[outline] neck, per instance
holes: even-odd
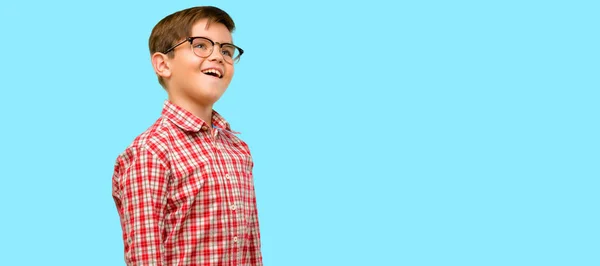
[[[190,112],[207,123],[210,126],[212,126],[212,114],[213,108],[212,104],[210,105],[199,105],[196,103],[189,101],[181,100],[174,98],[169,97],[169,101],[172,103]]]

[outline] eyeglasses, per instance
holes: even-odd
[[[184,40],[168,49],[162,53],[166,54],[172,51],[177,47],[186,42],[190,42],[192,50],[194,54],[202,58],[205,58],[211,55],[214,49],[215,44],[219,46],[222,55],[225,61],[230,64],[237,63],[244,51],[240,48],[232,44],[228,43],[216,43],[209,39],[205,37],[189,37]]]

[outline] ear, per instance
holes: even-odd
[[[169,64],[169,60],[168,56],[162,53],[158,52],[157,52],[152,55],[151,59],[154,70],[157,75],[163,78],[167,78],[171,76],[171,70]]]

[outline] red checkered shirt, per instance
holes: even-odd
[[[123,234],[126,265],[262,265],[259,227],[252,171],[253,163],[247,144],[234,135],[229,125],[217,112],[213,111],[213,127],[184,109],[165,100],[161,117],[147,130],[135,139],[131,145],[117,158],[112,182],[112,192],[120,218]]]

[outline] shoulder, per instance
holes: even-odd
[[[136,137],[128,147],[121,153],[117,156],[117,164],[128,165],[134,160],[140,156],[153,157],[160,161],[166,168],[169,164],[168,147],[169,147],[168,143],[170,138],[171,132],[168,121],[163,117],[161,117],[152,125],[142,133]]]
[[[250,149],[247,143],[239,137],[238,136],[239,132],[232,131],[225,129],[220,129],[222,135],[224,140],[226,140],[224,142],[226,145],[240,153],[245,154],[249,156],[251,156]]]

